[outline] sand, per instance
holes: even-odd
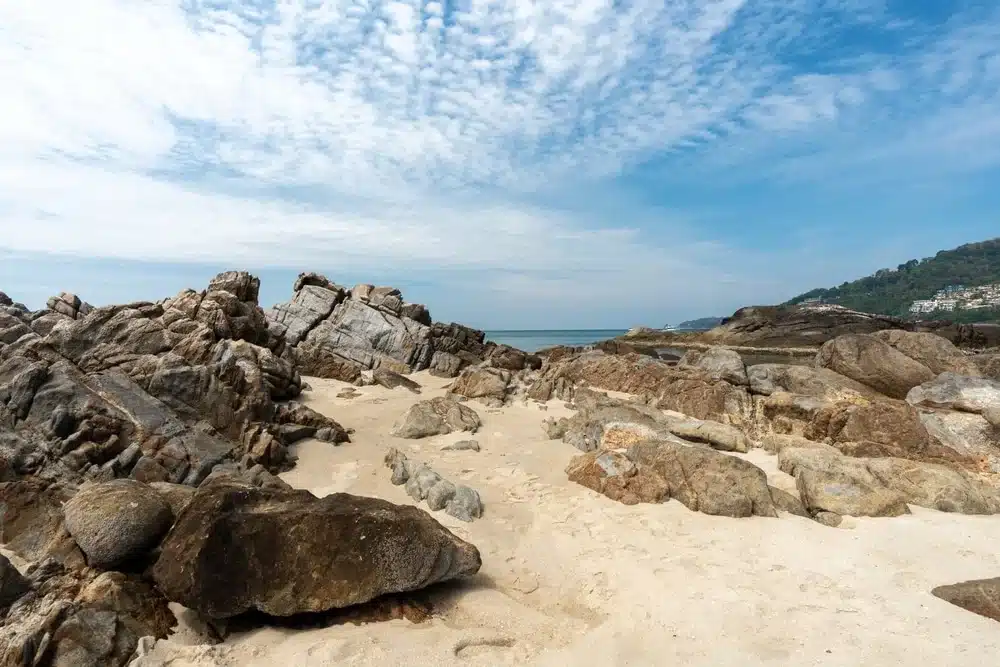
[[[344,383],[310,378],[306,403],[356,430],[351,443],[337,446],[310,440],[297,447],[298,467],[282,476],[291,484],[320,495],[342,491],[413,504],[402,488],[392,486],[382,460],[388,446],[395,446],[456,482],[466,483],[481,492],[487,513],[471,525],[437,512],[435,518],[482,551],[483,572],[467,584],[434,593],[435,618],[422,624],[401,621],[310,630],[265,628],[236,635],[216,647],[186,625],[132,664],[142,667],[392,665],[685,666],[824,665],[992,665],[1000,651],[1000,625],[932,597],[933,586],[1000,575],[1000,517],[970,517],[914,508],[911,516],[885,519],[849,519],[836,530],[799,517],[732,519],[693,513],[675,500],[662,505],[624,506],[568,481],[563,469],[577,451],[562,442],[546,440],[540,423],[547,417],[570,414],[561,401],[490,409],[470,401],[485,423],[475,436],[483,451],[441,451],[442,445],[471,437],[461,433],[408,442],[387,435],[393,422],[413,402],[442,394],[447,381],[420,374],[413,376],[426,388],[420,397],[404,389],[361,388],[357,399],[336,399]],[[775,457],[757,449],[745,456],[765,469],[777,487],[794,488],[793,480],[777,470]]]

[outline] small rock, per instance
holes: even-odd
[[[823,525],[834,528],[840,526],[843,520],[843,516],[835,512],[819,511],[813,516],[814,520]]]
[[[456,487],[454,495],[448,502],[446,508],[446,513],[453,517],[466,522],[470,522],[477,518],[481,517],[483,512],[483,505],[478,492],[464,485]]]
[[[478,441],[474,440],[462,440],[446,446],[442,447],[442,451],[469,451],[469,450],[477,452],[481,451]]]

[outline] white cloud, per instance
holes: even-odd
[[[975,169],[1000,164],[1000,151],[964,149],[999,139],[1000,21],[955,21],[932,32],[887,13],[885,0],[468,0],[457,4],[414,0],[86,0],[0,0],[0,216],[0,248],[161,261],[220,261],[302,266],[336,255],[338,263],[467,266],[508,271],[502,283],[507,292],[578,298],[635,298],[663,288],[700,294],[707,289],[694,275],[721,280],[724,265],[747,294],[776,278],[747,279],[753,262],[716,244],[698,245],[695,222],[679,215],[655,224],[662,242],[634,230],[638,222],[523,204],[525,194],[590,188],[652,157],[675,156],[669,167],[681,175],[733,165],[760,174],[822,176],[864,161],[946,160]],[[906,34],[895,53],[859,55],[834,39],[846,26]],[[598,265],[620,270],[596,274]]]

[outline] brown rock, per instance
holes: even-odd
[[[749,385],[747,370],[741,357],[735,350],[719,347],[713,347],[706,350],[689,349],[678,362],[678,367],[691,367],[703,370],[713,379],[725,381],[735,385],[745,386]]]
[[[461,396],[472,399],[477,399],[489,405],[498,406],[505,402],[512,376],[510,372],[502,369],[494,368],[472,368],[462,372],[449,389],[450,394]]]
[[[806,518],[811,518],[802,501],[795,495],[776,487],[770,486],[770,492],[772,500],[776,509],[782,511]]]
[[[933,333],[915,332],[899,330],[883,330],[873,335],[929,369],[935,375],[948,372],[969,376],[979,376],[980,372],[976,365],[950,341]]]
[[[935,375],[930,369],[899,351],[884,341],[876,337],[852,334],[839,337],[824,344],[816,355],[816,367],[830,369],[892,398],[903,399],[912,388],[933,379]]]
[[[991,579],[973,580],[955,584],[936,587],[930,592],[935,596],[950,603],[979,615],[995,620],[1000,622],[1000,577]]]
[[[382,500],[337,493],[319,499],[306,491],[261,489],[215,485],[198,491],[163,544],[161,555],[153,570],[155,581],[168,598],[212,618],[228,618],[253,609],[279,616],[322,611],[366,602],[384,594],[416,590],[435,583],[475,574],[481,566],[479,550],[450,533],[425,512],[412,506],[398,506]]]
[[[569,481],[577,483],[604,495],[611,499],[627,505],[642,503],[660,503],[669,498],[669,490],[665,481],[658,475],[647,468],[639,468],[623,454],[611,451],[595,451],[575,457],[566,468]]]
[[[467,431],[475,433],[481,424],[478,414],[470,408],[448,397],[436,397],[436,398],[416,403],[407,410],[392,428],[391,434],[397,437],[415,439],[450,433],[454,431]]]

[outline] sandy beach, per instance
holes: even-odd
[[[690,511],[678,502],[625,506],[567,480],[563,469],[578,451],[561,441],[545,439],[542,420],[571,414],[560,400],[489,408],[470,400],[484,424],[474,437],[482,451],[440,451],[444,445],[471,437],[461,433],[407,441],[388,435],[393,422],[414,402],[443,394],[449,381],[421,373],[412,376],[424,387],[420,396],[401,388],[363,387],[354,399],[336,397],[347,384],[309,377],[305,403],[355,430],[351,442],[338,446],[309,439],[297,446],[298,464],[282,478],[319,496],[339,491],[380,497],[396,503],[415,504],[402,488],[392,485],[382,457],[393,446],[451,479],[479,490],[486,509],[483,517],[469,524],[437,511],[433,517],[482,551],[483,569],[472,581],[433,592],[434,618],[418,625],[404,620],[308,630],[264,628],[232,635],[216,646],[183,622],[172,637],[132,663],[137,667],[384,665],[639,665],[743,666],[789,664],[815,666],[928,664],[963,666],[994,661],[1000,646],[997,623],[931,596],[933,586],[995,575],[1000,568],[1000,519],[995,516],[965,516],[912,507],[912,515],[894,518],[847,518],[839,529],[783,513],[778,519],[716,517]],[[767,472],[774,487],[794,488],[794,480],[777,470],[775,457],[758,449],[744,455]]]

